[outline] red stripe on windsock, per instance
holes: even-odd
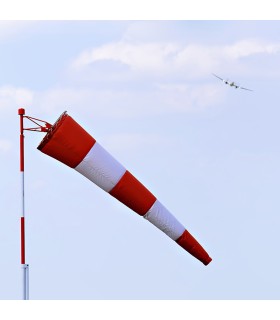
[[[156,197],[143,185],[127,170],[125,173],[113,189],[109,193],[114,197],[131,209],[137,213],[142,216],[146,214],[147,212],[152,206],[156,200]]]
[[[208,254],[204,249],[190,233],[186,230],[184,232],[176,241],[178,244],[192,255],[202,262],[204,265],[208,265],[212,260],[210,256]]]
[[[75,168],[83,159],[95,143],[97,141],[90,135],[76,122],[68,115],[64,113],[57,121],[52,128],[45,137],[38,147],[39,150],[48,155],[58,160],[72,168]]]

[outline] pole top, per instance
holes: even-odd
[[[25,113],[25,109],[24,108],[20,108],[19,110],[18,108],[18,115],[24,115]]]

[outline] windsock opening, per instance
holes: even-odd
[[[63,120],[67,115],[67,111],[64,111],[61,115],[52,126],[49,130],[48,132],[43,139],[37,148],[38,150],[42,150],[42,149],[47,143],[51,138],[58,127],[59,127]]]
[[[203,263],[204,265],[208,265],[212,260],[208,254],[198,242],[185,228],[159,201],[156,197],[121,164],[114,158],[86,131],[71,117],[65,111],[50,129],[37,148],[42,152],[74,169],[122,203],[138,214],[143,217],[168,236],[188,252]]]
[[[56,159],[72,168],[74,168],[79,164],[89,151],[95,143],[97,141],[90,135],[75,121],[65,111],[58,119],[55,123],[50,129],[37,148],[44,153]]]

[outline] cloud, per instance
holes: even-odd
[[[243,40],[241,41],[236,43],[232,45],[224,47],[223,52],[228,58],[233,59],[238,59],[243,57],[247,57],[251,55],[260,54],[275,54],[279,52],[280,50],[280,44],[278,43],[269,43],[267,44],[260,41],[254,40]]]
[[[168,59],[172,59],[172,56],[177,53],[178,49],[176,45],[171,43],[163,44],[165,43],[155,43],[133,44],[121,41],[119,42],[109,44],[83,52],[73,63],[73,67],[80,68],[86,66],[94,62],[104,60],[111,60],[119,62],[129,66],[133,70],[156,70],[160,71],[165,68],[166,63]]]
[[[60,114],[62,111],[66,110],[70,113],[74,112],[86,114],[94,114],[95,117],[106,117],[109,119],[126,119],[138,117],[146,117],[162,115],[179,114],[202,112],[205,108],[216,106],[224,99],[225,93],[221,85],[203,83],[199,84],[177,83],[160,83],[154,83],[151,88],[140,88],[136,91],[129,88],[113,88],[115,87],[94,89],[86,87],[81,89],[77,88],[57,88],[46,91],[36,95],[34,103],[37,107],[45,113],[53,114],[58,109]]]
[[[0,23],[0,40],[3,39],[9,39],[14,36],[16,36],[20,34],[22,34],[22,32],[27,30],[29,30],[27,31],[34,30],[34,23],[35,25],[36,21],[29,21],[11,20],[1,20]]]
[[[24,88],[9,86],[3,86],[1,87],[0,88],[0,110],[2,111],[11,107],[21,107],[26,105],[30,105],[32,103],[34,94],[31,90]]]
[[[142,36],[134,37],[136,27],[136,33],[141,35],[143,25],[137,24],[135,28],[124,34],[121,40],[104,44],[81,52],[72,62],[68,72],[68,77],[73,83],[72,87],[58,87],[42,94],[40,104],[46,111],[64,104],[69,112],[78,110],[82,107],[84,112],[91,112],[98,116],[105,116],[111,118],[126,118],[202,112],[207,108],[217,106],[225,99],[226,91],[222,86],[210,80],[212,72],[221,72],[223,76],[253,72],[247,59],[259,55],[274,55],[280,52],[280,43],[267,42],[256,39],[245,39],[229,43],[219,44],[201,44],[193,42],[188,44],[178,41],[153,41],[151,36],[147,41]],[[147,25],[143,24],[147,31]]]
[[[0,111],[13,106],[34,105],[38,109],[48,114],[60,113],[65,110],[72,112],[81,112],[86,115],[93,114],[98,117],[106,117],[115,119],[201,112],[207,108],[219,105],[227,93],[222,86],[210,82],[211,73],[221,71],[222,65],[233,70],[245,70],[239,67],[244,58],[259,54],[277,54],[280,50],[280,43],[267,43],[254,39],[249,39],[222,45],[183,44],[178,42],[145,42],[134,41],[130,36],[125,36],[122,40],[106,44],[84,51],[73,60],[72,67],[67,72],[67,85],[64,81],[59,85],[40,92],[34,92],[26,88],[7,86],[0,87]],[[112,71],[112,61],[127,67]],[[85,77],[87,81],[78,83],[75,77],[78,73],[81,78]],[[110,78],[110,72],[116,72],[116,78]],[[102,82],[99,77],[101,73],[106,73]]]
[[[124,40],[107,44],[82,52],[73,62],[72,66],[78,70],[99,61],[115,61],[128,66],[131,70],[139,72],[158,72],[159,74],[166,73],[180,73],[185,72],[192,76],[201,76],[202,73],[207,73],[212,70],[215,70],[224,64],[232,64],[234,68],[236,62],[242,58],[258,54],[277,54],[280,50],[280,43],[266,43],[262,41],[253,39],[245,39],[232,44],[216,45],[207,45],[194,44],[182,45],[178,43],[164,42],[133,43],[133,42]]]

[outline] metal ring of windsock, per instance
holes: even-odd
[[[208,265],[212,260],[205,250],[175,217],[163,206],[159,200],[122,165],[116,160],[88,133],[71,117],[65,111],[50,129],[37,148],[42,152],[58,160],[77,171],[93,182],[98,186],[154,225],[192,255],[199,260],[205,265]]]

